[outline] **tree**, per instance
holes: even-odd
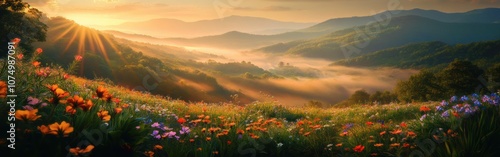
[[[364,90],[358,90],[356,91],[350,96],[349,101],[352,103],[367,103],[365,102],[369,101],[370,95]]]
[[[500,90],[500,63],[497,63],[495,64],[489,68],[488,68],[487,72],[486,72],[489,77],[489,86],[492,91],[495,92],[499,90]]]
[[[465,95],[475,93],[476,87],[483,85],[480,80],[480,76],[485,72],[477,66],[472,63],[468,61],[459,60],[455,60],[446,67],[446,68],[439,72],[438,76],[441,82],[441,85],[445,88],[449,95],[460,95],[458,96]]]
[[[18,45],[28,52],[32,52],[33,50],[31,43],[39,41],[45,41],[46,37],[47,27],[44,23],[39,20],[42,18],[42,12],[35,8],[33,8],[27,3],[20,0],[0,0],[0,20],[2,23],[0,26],[0,42],[5,46],[1,46],[0,50],[5,53],[0,53],[0,57],[6,56],[8,42],[15,38],[19,38],[22,40]]]
[[[396,85],[395,90],[398,99],[403,102],[422,101],[437,100],[442,98],[444,90],[442,88],[439,84],[440,83],[436,76],[431,71],[423,70],[417,74],[413,75],[406,81],[401,81]]]

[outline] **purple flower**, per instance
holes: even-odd
[[[34,109],[32,106],[26,105],[22,107],[26,110],[29,110],[30,111]]]
[[[449,117],[449,112],[447,111],[444,112],[440,115],[445,118]]]
[[[169,137],[167,138],[173,138],[176,134],[177,133],[173,131],[169,131],[171,132],[168,132],[167,136]]]
[[[425,114],[421,116],[420,121],[423,121],[427,116],[427,114]]]
[[[156,139],[160,139],[162,137],[160,135],[156,135],[155,137]]]
[[[150,126],[154,128],[159,128],[160,124],[157,122],[154,123]]]
[[[454,102],[458,99],[457,98],[456,96],[452,96],[450,99],[450,102]]]
[[[180,131],[181,136],[182,135],[185,134],[189,134],[190,132],[190,131],[189,127],[183,126]]]
[[[447,106],[448,104],[449,103],[444,100],[441,100],[443,101],[439,104],[442,106]]]
[[[161,129],[165,131],[170,131],[174,129],[172,128],[170,128],[166,126],[165,126]]]
[[[48,105],[47,103],[43,103],[39,106],[42,107],[44,107]]]
[[[477,100],[475,100],[474,103],[475,106],[481,106],[481,103]]]
[[[489,96],[485,95],[484,95],[482,99],[483,103],[489,102],[491,100]]]
[[[29,105],[35,105],[41,102],[39,99],[31,97],[30,95],[27,99]]]
[[[152,134],[150,135],[155,136],[159,134],[159,131],[158,130],[154,130]]]
[[[440,106],[436,106],[436,110],[439,111],[443,111],[444,109]]]

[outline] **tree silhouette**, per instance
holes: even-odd
[[[28,52],[32,52],[33,50],[31,43],[38,41],[45,41],[46,36],[47,26],[39,20],[42,18],[42,13],[37,9],[32,7],[27,3],[20,0],[0,0],[0,20],[2,23],[0,26],[0,42],[5,46],[1,46],[0,51],[1,49],[0,57],[6,56],[8,42],[15,38],[21,38],[20,46]]]
[[[459,60],[455,60],[439,73],[438,76],[441,81],[441,85],[447,90],[449,95],[460,95],[458,96],[465,95],[475,93],[476,87],[482,85],[479,78],[485,72],[477,66],[472,63],[468,61]]]

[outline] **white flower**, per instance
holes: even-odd
[[[277,146],[279,148],[283,146],[283,143],[278,143]]]
[[[332,144],[328,144],[327,147],[332,147],[334,145]]]

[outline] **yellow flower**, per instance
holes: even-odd
[[[92,145],[88,145],[85,149],[81,149],[80,147],[71,148],[70,147],[69,152],[75,156],[78,156],[80,154],[85,154],[91,152],[94,148],[94,146]]]
[[[41,115],[37,115],[38,109],[35,109],[31,110],[17,110],[15,115],[16,119],[25,120],[34,121],[41,117]]]
[[[57,131],[54,131],[50,130],[50,128],[44,125],[40,125],[42,126],[38,126],[38,130],[39,130],[43,133],[41,134],[46,134],[44,135],[48,134],[57,135]]]

